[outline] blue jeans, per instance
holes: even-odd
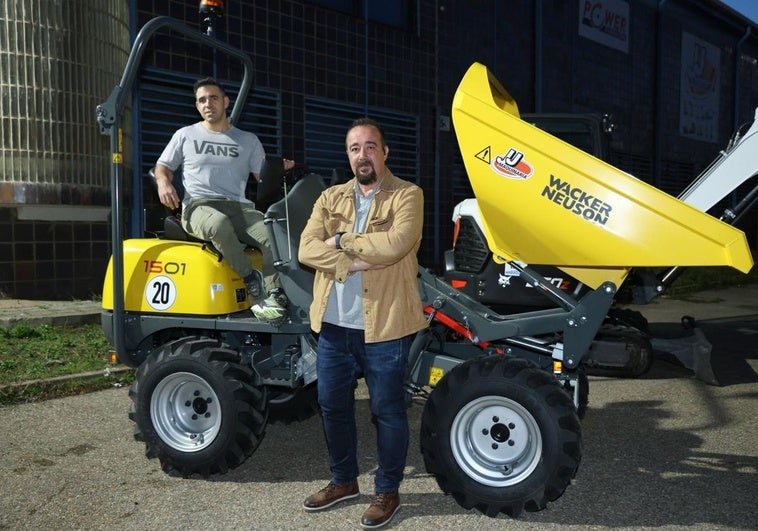
[[[317,373],[318,398],[321,409],[333,483],[346,484],[356,479],[359,474],[357,455],[357,435],[354,392],[357,386],[357,377],[364,376],[368,387],[371,413],[376,417],[378,467],[375,478],[375,492],[379,493],[396,491],[403,477],[409,441],[409,430],[405,397],[404,384],[408,354],[414,335],[390,341],[366,344],[363,330],[350,329],[323,322],[318,342]]]

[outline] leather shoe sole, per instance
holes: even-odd
[[[391,522],[401,505],[397,493],[395,493],[393,497],[394,499],[389,502],[390,506],[394,505],[390,513],[381,514],[386,508],[380,501],[378,504],[376,498],[364,513],[361,519],[361,527],[365,529],[376,529],[384,526]]]
[[[331,483],[324,489],[306,499],[303,503],[303,509],[309,512],[315,512],[327,509],[340,502],[355,498],[360,495],[358,488],[357,482],[344,486],[336,486]],[[328,491],[333,490],[339,488],[345,489],[345,494],[331,499],[328,498]],[[317,500],[323,494],[324,500]]]

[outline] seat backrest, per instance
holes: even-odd
[[[164,238],[169,240],[188,241],[196,240],[185,231],[181,225],[181,221],[177,216],[170,214],[164,218]]]
[[[326,187],[322,178],[315,174],[308,174],[298,180],[288,192],[286,198],[273,203],[267,210],[264,218],[269,232],[271,247],[275,265],[280,272],[280,279],[284,289],[295,308],[302,313],[301,318],[305,318],[311,302],[314,272],[298,262],[297,254],[301,235],[310,216],[315,202]]]
[[[163,220],[163,237],[168,240],[187,241],[201,241],[191,236],[185,231],[181,225],[181,206],[176,209],[171,209],[165,206],[166,214]],[[155,167],[151,167],[148,172],[149,176],[149,182],[157,192],[158,188],[156,182]],[[178,188],[177,191],[181,197],[181,193]],[[176,173],[174,176],[176,182]],[[178,179],[180,183],[182,179]]]
[[[289,204],[285,206],[285,198],[281,199],[270,206],[266,212],[266,219],[284,219],[289,209],[289,224],[291,232],[297,235],[298,240],[311,214],[313,205],[320,195],[327,188],[322,177],[316,174],[310,173],[298,180],[288,192],[286,200]]]

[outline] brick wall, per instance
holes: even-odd
[[[110,225],[107,221],[97,222],[78,222],[27,220],[17,220],[17,208],[0,208],[0,298],[7,297],[24,299],[51,300],[88,299],[99,296],[102,292],[102,284],[110,252]]]

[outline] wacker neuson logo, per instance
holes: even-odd
[[[552,175],[550,175],[549,185],[545,186],[541,194],[543,196],[573,213],[582,217],[586,220],[603,225],[608,221],[612,209],[611,205],[575,186]]]

